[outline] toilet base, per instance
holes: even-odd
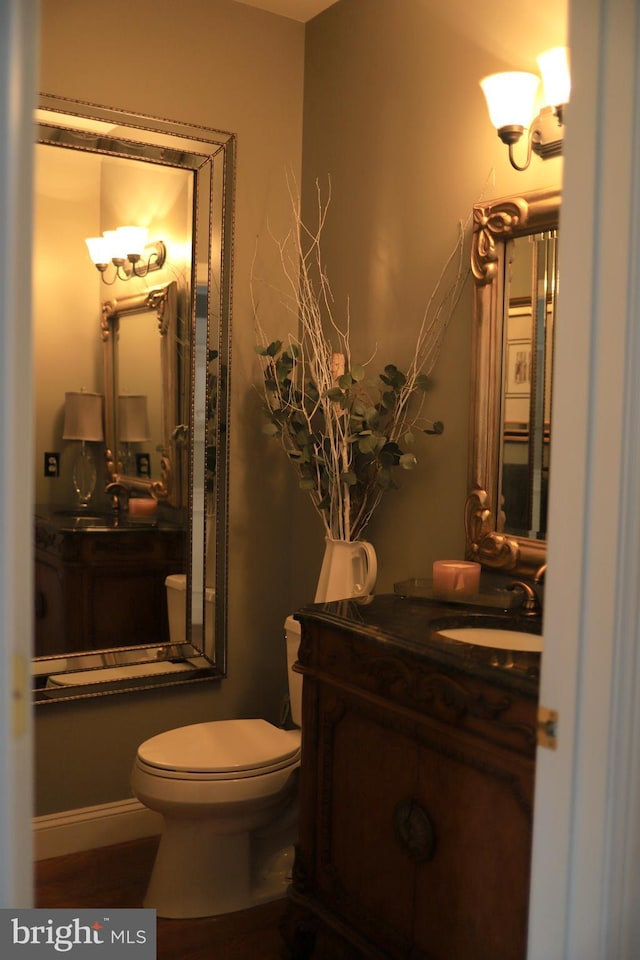
[[[297,822],[298,804],[287,791],[288,801],[275,819],[261,827],[245,832],[219,833],[219,821],[212,823],[197,817],[165,817],[165,829],[161,838],[143,906],[155,909],[158,917],[175,919],[217,916],[241,910],[284,897],[292,875]]]

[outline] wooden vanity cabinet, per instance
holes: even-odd
[[[165,576],[183,571],[185,562],[185,532],[178,528],[67,529],[61,524],[36,518],[35,531],[35,655],[45,656],[144,644],[169,642]]]
[[[285,958],[420,960],[522,960],[526,955],[526,944],[534,775],[536,697],[493,686],[469,673],[446,669],[420,650],[311,620],[304,620],[298,667],[304,674],[300,831],[288,912],[284,923]]]

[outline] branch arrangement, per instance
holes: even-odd
[[[395,487],[394,469],[412,470],[418,461],[412,450],[416,432],[441,434],[444,424],[421,417],[429,375],[439,355],[446,328],[457,303],[468,271],[463,268],[464,226],[460,224],[457,241],[445,265],[422,318],[413,358],[406,373],[388,363],[380,373],[369,375],[372,359],[362,364],[353,362],[350,347],[350,321],[348,303],[344,320],[338,324],[333,311],[333,299],[321,252],[321,238],[331,197],[324,199],[316,182],[318,220],[314,232],[301,221],[299,199],[290,192],[295,227],[282,242],[275,239],[288,289],[283,304],[298,321],[299,336],[289,335],[287,342],[269,340],[259,319],[257,303],[253,301],[258,353],[261,358],[265,424],[262,431],[278,439],[298,472],[300,489],[307,490],[330,538],[349,541],[359,538],[386,490]]]

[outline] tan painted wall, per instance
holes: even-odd
[[[249,301],[250,265],[256,234],[263,236],[267,217],[277,235],[284,229],[287,211],[283,171],[290,165],[299,183],[303,80],[303,26],[227,0],[187,0],[179,6],[160,0],[149,10],[116,0],[100,14],[100,31],[83,0],[43,0],[42,90],[235,131],[239,137],[235,256],[231,471],[229,677],[219,685],[161,694],[116,696],[109,702],[49,706],[36,716],[38,813],[111,800],[127,795],[128,772],[136,743],[160,729],[201,719],[257,713],[274,720],[286,679],[280,626],[285,613],[312,598],[322,553],[322,528],[278,450],[261,439],[257,397],[251,386],[257,375]],[[529,174],[517,174],[507,166],[505,151],[490,127],[477,80],[496,69],[533,67],[536,53],[564,40],[564,4],[551,0],[517,4],[504,0],[480,7],[458,0],[439,5],[414,0],[343,0],[307,25],[304,94],[304,184],[332,175],[333,201],[325,251],[337,304],[350,295],[354,340],[365,355],[377,344],[381,362],[406,363],[422,312],[453,241],[457,224],[481,195],[496,196],[560,182],[561,161],[535,161]],[[449,330],[430,396],[430,413],[446,422],[445,435],[422,442],[417,471],[404,477],[403,491],[391,493],[368,530],[380,560],[380,590],[405,577],[426,575],[435,556],[462,555],[462,515],[465,496],[472,291],[468,285]],[[261,242],[260,270],[270,277],[275,267]],[[288,327],[280,315],[269,328],[276,337]]]
[[[332,198],[324,250],[338,315],[349,297],[352,338],[362,360],[375,353],[379,370],[390,362],[406,370],[425,308],[454,243],[458,221],[468,219],[474,201],[560,183],[562,160],[533,161],[528,173],[517,173],[509,166],[506,151],[490,124],[478,81],[486,74],[506,69],[536,69],[535,58],[540,51],[565,42],[565,5],[553,1],[480,5],[457,0],[440,5],[414,0],[342,0],[308,25],[306,47],[303,162],[305,206],[310,218],[315,201],[315,181],[331,176]],[[472,296],[470,280],[450,325],[439,362],[434,370],[425,413],[446,423],[442,437],[420,437],[413,448],[419,462],[415,470],[397,476],[401,489],[387,493],[365,534],[375,545],[378,557],[378,591],[392,591],[394,582],[411,577],[430,577],[433,559],[462,557],[464,549],[463,509],[466,487]],[[311,538],[321,539],[321,527],[306,504],[299,506],[299,522]],[[296,583],[310,584],[304,570],[296,569]]]

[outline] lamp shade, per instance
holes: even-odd
[[[63,439],[68,440],[99,441],[103,440],[103,419],[102,415],[103,399],[101,394],[83,392],[65,392],[65,415],[63,433]]]
[[[120,395],[118,400],[119,404],[119,438],[121,442],[141,442],[150,440],[150,431],[147,404],[147,397],[143,395]]]
[[[506,72],[488,76],[479,82],[485,96],[491,121],[498,131],[506,126],[515,126],[528,127],[534,115],[534,103],[539,82],[538,75],[522,72]]]
[[[568,56],[568,49],[564,47],[556,47],[544,52],[537,58],[542,76],[544,104],[546,106],[557,106],[569,103],[571,85]]]

